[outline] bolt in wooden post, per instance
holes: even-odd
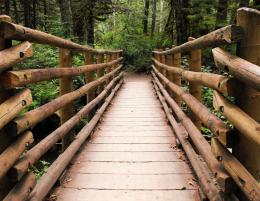
[[[173,66],[176,67],[181,68],[181,53],[177,53],[173,54]],[[181,86],[181,76],[176,75],[174,78],[174,83],[178,85],[179,86]],[[176,96],[175,95],[175,100],[178,105],[181,105],[181,101],[180,97]]]
[[[191,51],[190,56],[189,65],[189,69],[190,71],[199,72],[201,71],[201,51],[200,49],[196,49],[198,50]],[[196,83],[190,82],[189,85],[189,90],[190,94],[194,96],[195,98],[201,102],[201,87],[200,85]],[[201,123],[199,119],[197,118],[195,114],[190,111],[190,115],[189,115],[192,120],[197,127],[199,129],[200,129]],[[195,39],[191,37],[190,37],[189,36],[188,41],[191,41]]]
[[[71,50],[65,49],[60,48],[59,55],[60,68],[61,67],[72,67],[72,54]],[[71,77],[67,77],[65,78],[61,78],[60,81],[60,95],[63,95],[69,92],[73,91],[73,81]],[[60,110],[61,124],[62,124],[72,117],[74,113],[73,103],[70,103]],[[62,139],[62,151],[64,151],[74,139],[74,132],[72,131]]]
[[[85,63],[86,65],[91,64],[95,63],[94,62],[93,54],[89,52],[86,52],[84,56],[85,56]],[[91,82],[95,80],[95,72],[93,71],[91,72],[89,72],[85,74],[85,83],[87,83]],[[90,90],[87,94],[86,99],[86,104],[87,104],[92,101],[95,97],[95,92],[94,90]],[[90,120],[94,115],[95,114],[95,110],[93,109],[89,114],[88,116],[88,120]]]
[[[245,36],[243,40],[239,44],[237,48],[237,55],[242,58],[247,60],[259,66],[260,66],[260,11],[255,10],[250,8],[240,8],[237,12],[237,24],[243,28],[245,32]],[[260,146],[255,143],[242,135],[238,133],[240,139],[238,144],[234,146],[233,153],[239,160],[255,178],[260,183],[260,162],[259,158],[260,154]],[[241,97],[237,97],[237,103],[240,108],[250,116],[258,122],[260,122],[260,92],[254,89],[247,85],[243,90],[240,96]]]

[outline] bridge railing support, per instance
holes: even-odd
[[[227,26],[207,34],[196,39],[190,38],[188,42],[163,51],[153,51],[154,58],[153,73],[155,81],[169,104],[180,123],[182,123],[195,147],[198,152],[204,159],[210,171],[214,174],[219,185],[223,191],[227,200],[229,196],[234,196],[234,194],[242,200],[259,200],[260,196],[259,176],[260,168],[258,157],[260,152],[260,132],[259,117],[260,98],[259,91],[260,87],[259,44],[260,36],[258,32],[260,17],[260,12],[256,10],[248,8],[240,8],[237,13],[237,25],[233,25]],[[230,75],[223,74],[221,75],[205,72],[201,72],[201,49],[212,47],[215,49],[212,50],[216,66],[228,72]],[[212,97],[215,110],[219,111],[218,116],[202,104],[201,86],[209,87],[214,90]],[[201,123],[212,132],[211,143],[211,150],[205,151],[201,146],[199,141],[203,138],[202,134],[197,132],[200,127]],[[174,103],[178,102],[179,97],[192,112],[191,119],[187,118]],[[219,46],[235,44],[238,43],[237,50],[238,56],[233,55],[221,48],[215,48]],[[180,87],[171,76],[171,74],[189,82],[189,92]],[[190,54],[189,66],[189,70],[180,68],[181,54]],[[170,99],[163,88],[169,89],[173,93],[174,101]],[[157,58],[164,56],[168,57],[173,56],[173,62],[166,61]],[[208,154],[215,157],[213,166]],[[231,96],[237,101],[231,102],[228,96]],[[222,120],[224,116],[229,124],[225,124]],[[231,123],[234,129],[229,126]],[[241,191],[236,191],[237,187]],[[166,69],[167,74],[163,73]],[[209,144],[203,147],[209,147]]]
[[[35,175],[32,170],[32,166],[36,165],[48,151],[62,141],[62,153],[58,158],[65,158],[66,160],[76,153],[77,149],[84,141],[88,135],[80,135],[75,138],[75,134],[74,127],[82,121],[85,117],[89,116],[85,129],[89,134],[99,120],[102,113],[121,84],[123,76],[121,72],[122,68],[120,54],[122,50],[98,50],[69,41],[53,35],[12,23],[8,16],[0,16],[0,124],[0,200],[26,200],[29,198],[31,191],[37,183]],[[32,56],[32,46],[31,42],[53,46],[59,49],[59,67],[43,68],[20,70],[12,70],[12,66]],[[27,87],[28,84],[51,80],[60,79],[60,95],[47,103],[29,111],[19,113],[32,103],[32,93]],[[33,142],[34,138],[33,134],[30,130],[37,126],[58,111],[61,121],[61,125],[33,146],[29,147]],[[52,179],[52,185],[58,179],[68,164],[62,160],[55,160],[52,166],[55,170],[57,165],[62,168]],[[85,58],[84,65],[76,67],[72,66],[73,51],[82,54]],[[86,96],[86,104],[78,113],[74,113],[73,104],[74,100]],[[73,89],[73,76],[84,75],[86,83],[78,89]],[[22,41],[18,45],[11,47],[11,40]],[[107,96],[111,97],[102,105],[103,109],[96,107],[102,103]],[[43,177],[49,179],[49,169]],[[106,63],[104,60],[104,55],[114,55],[114,57],[107,56]],[[94,56],[98,54],[97,63],[94,63]],[[43,198],[49,192],[45,190]],[[95,94],[96,89],[99,89],[97,94]],[[48,184],[48,188],[53,187]],[[15,88],[19,87],[19,91]],[[96,113],[95,109],[99,109]]]

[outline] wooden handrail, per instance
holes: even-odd
[[[80,146],[82,145],[100,120],[101,116],[105,111],[114,96],[116,92],[120,87],[122,83],[122,81],[117,84],[117,85],[106,99],[103,105],[102,106],[88,124],[78,133],[77,137],[65,151],[61,154],[59,156],[54,162],[48,169],[46,173],[39,179],[35,187],[31,193],[29,197],[29,200],[34,201],[38,201],[43,199],[48,193],[57,180],[78,150],[79,150]]]
[[[33,83],[50,80],[58,78],[75,76],[94,71],[99,69],[103,69],[119,63],[123,59],[122,57],[118,59],[107,63],[92,64],[86,65],[85,65],[73,68],[69,67],[52,68],[36,69],[32,69],[16,71],[7,71],[7,72],[0,75],[0,82],[3,88],[5,89],[9,89],[17,87],[24,86],[28,84]]]
[[[252,87],[256,89],[260,90],[260,66],[256,65],[237,56],[231,54],[224,50],[220,48],[216,48],[212,50],[216,66],[223,69],[227,69],[231,75],[235,76],[235,77],[244,82],[248,84]]]
[[[123,51],[121,50],[96,50],[93,48],[89,46],[84,46],[65,39],[40,31],[32,29],[19,25],[13,23],[5,22],[0,22],[0,37],[7,39],[23,41],[28,41],[41,44],[46,44],[61,48],[69,49],[77,51],[84,51],[95,53],[119,53]]]
[[[47,137],[42,140],[26,153],[22,158],[17,161],[10,171],[9,175],[12,179],[16,181],[20,179],[30,166],[31,165],[35,164],[46,152],[62,138],[78,123],[82,120],[82,118],[86,116],[101,100],[105,98],[105,97],[112,88],[123,76],[122,72],[120,75],[113,79],[101,93],[94,99],[85,106],[76,114],[58,128],[47,136]]]
[[[214,135],[220,139],[222,143],[227,144],[227,139],[229,139],[227,136],[231,134],[231,130],[217,117],[205,106],[195,98],[187,92],[180,87],[175,84],[171,82],[164,76],[153,66],[153,69],[156,74],[166,85],[168,87],[182,99],[188,106],[192,111],[214,134]]]
[[[20,117],[18,117],[12,121],[6,126],[9,131],[11,135],[17,135],[26,130],[33,127],[39,122],[51,115],[59,109],[76,99],[80,98],[90,90],[97,87],[99,85],[104,82],[109,78],[115,75],[122,67],[123,66],[119,66],[119,67],[102,77],[94,81],[83,86],[77,90],[74,91],[63,95],[42,106],[28,112],[24,115]]]
[[[173,54],[178,53],[189,52],[193,50],[211,47],[217,47],[217,46],[229,44],[240,41],[243,38],[244,34],[243,30],[241,27],[234,25],[230,25],[214,31],[206,35],[200,37],[191,41],[187,42],[183,44],[168,50],[162,51],[153,51],[153,53],[161,55]]]
[[[202,85],[216,90],[228,96],[235,96],[239,94],[242,87],[242,83],[235,79],[231,77],[224,76],[211,73],[199,72],[195,72],[186,70],[172,66],[166,65],[162,63],[155,59],[153,59],[155,66],[157,66],[168,71],[169,72],[180,76],[185,80],[201,84]]]

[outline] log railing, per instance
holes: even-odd
[[[0,16],[0,112],[0,165],[0,200],[42,200],[62,174],[71,159],[92,131],[114,95],[121,85],[123,76],[121,62],[123,58],[120,57],[122,50],[96,50],[91,47],[78,44],[47,33],[31,29],[12,23],[8,16]],[[33,50],[31,42],[41,44],[49,45],[59,48],[59,67],[55,67],[20,70],[13,70],[12,67],[20,62],[33,56]],[[32,103],[32,95],[30,90],[26,87],[28,84],[51,80],[60,79],[60,96],[41,106],[25,113],[21,114],[22,110]],[[34,165],[52,148],[61,141],[62,143],[61,153],[58,157],[51,165],[46,172],[37,183],[34,173],[29,169]],[[59,113],[61,125],[44,138],[38,142],[33,144],[34,139],[34,135],[30,130],[35,127],[39,123],[57,112]],[[75,51],[81,53],[85,58],[85,65],[77,67],[72,67],[72,58]],[[86,105],[76,114],[72,102],[82,97],[86,97]],[[83,75],[85,78],[85,85],[76,90],[73,89],[73,77]],[[88,122],[82,130],[76,135],[74,127],[82,121],[82,119],[88,117]],[[21,41],[17,46],[11,46],[11,40]]]
[[[220,29],[198,38],[197,39],[191,38],[185,44],[161,51],[157,50],[153,52],[153,57],[152,73],[155,90],[162,104],[168,118],[197,176],[201,187],[205,195],[211,200],[235,200],[238,198],[242,200],[260,200],[260,165],[259,161],[260,151],[260,112],[259,114],[260,100],[259,90],[260,84],[260,50],[259,45],[260,39],[259,30],[260,12],[252,9],[242,8],[237,11],[237,25],[231,25]],[[204,72],[201,68],[201,52],[202,48],[211,48],[215,48],[212,51],[216,66],[227,71],[229,75],[224,75]],[[216,116],[215,112],[203,105],[202,99],[201,86],[207,87],[213,89],[213,103],[215,110],[225,117],[233,127],[229,126]],[[180,67],[181,54],[190,54],[189,71]],[[201,124],[211,130],[213,135],[209,144],[200,132]],[[240,57],[226,51],[218,45],[238,44],[237,53]],[[189,90],[182,88],[180,78],[189,82]],[[185,103],[189,109],[186,114],[181,108],[181,100]],[[214,186],[210,182],[210,176],[214,175],[217,182]],[[207,165],[203,167],[203,162],[197,157],[201,156]],[[229,98],[231,96],[236,100],[234,104]],[[254,106],[256,111],[252,110]]]

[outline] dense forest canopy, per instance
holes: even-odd
[[[10,15],[14,22],[33,28],[46,31],[53,34],[72,39],[78,42],[91,45],[100,48],[122,48],[125,52],[125,57],[129,66],[138,70],[145,69],[150,59],[150,53],[152,48],[163,48],[186,42],[189,36],[197,37],[228,24],[235,23],[236,9],[243,6],[259,8],[260,0],[156,0],[55,0],[1,0],[0,9],[0,13]]]

